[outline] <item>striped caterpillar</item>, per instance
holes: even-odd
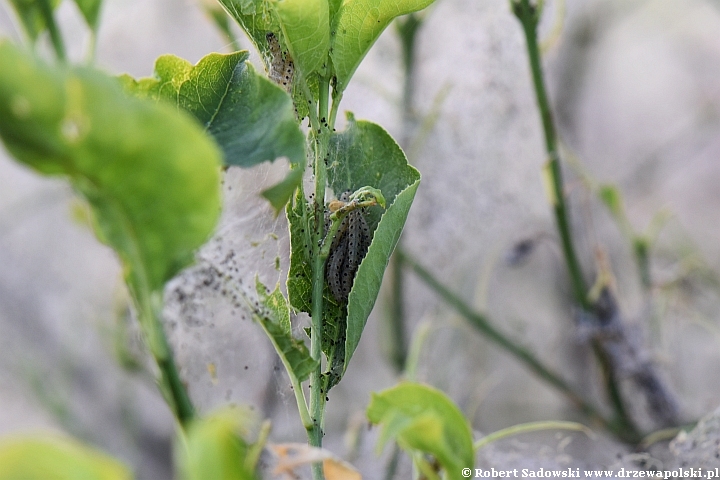
[[[268,32],[266,37],[270,50],[270,58],[268,75],[271,80],[282,87],[288,93],[291,91],[294,72],[294,63],[288,52],[282,51],[279,41],[274,33]]]
[[[346,303],[360,264],[367,252],[371,241],[371,233],[361,208],[349,212],[343,219],[332,243],[327,261],[325,273],[326,280],[333,296],[338,303]],[[349,200],[350,192],[346,192],[341,195],[339,204],[345,205]],[[326,227],[329,228],[329,211],[326,217]]]

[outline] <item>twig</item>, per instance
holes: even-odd
[[[396,250],[396,254],[401,256],[404,263],[411,268],[420,279],[468,321],[488,339],[507,352],[511,354],[542,379],[562,393],[587,415],[591,420],[596,422],[604,428],[613,431],[617,429],[612,422],[606,419],[562,378],[547,367],[529,351],[495,328],[483,314],[475,311],[461,299],[438,281],[433,275],[416,261],[403,251]]]

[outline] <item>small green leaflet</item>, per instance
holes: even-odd
[[[293,337],[290,321],[289,305],[277,286],[274,291],[269,292],[260,281],[256,279],[256,288],[261,308],[256,311],[256,319],[270,339],[288,372],[296,377],[299,382],[305,381],[317,366],[317,362],[313,360],[304,342]]]
[[[370,422],[381,425],[382,429],[379,440],[379,449],[389,440],[396,440],[403,449],[410,451],[418,451],[433,455],[444,469],[448,479],[457,480],[464,478],[461,473],[464,468],[474,468],[474,454],[471,429],[463,414],[447,395],[432,387],[416,383],[406,382],[378,393],[373,393],[367,412]]]

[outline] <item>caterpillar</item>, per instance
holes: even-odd
[[[290,92],[292,88],[292,84],[294,73],[294,63],[288,52],[282,51],[278,38],[273,32],[267,32],[266,37],[270,51],[269,67],[268,76],[273,82],[281,86],[285,91]]]
[[[343,220],[331,245],[326,265],[325,276],[331,293],[338,303],[346,303],[359,266],[367,252],[371,241],[371,233],[361,208],[348,213]],[[344,192],[339,200],[345,203],[349,201],[350,192]],[[326,223],[329,227],[329,215]]]

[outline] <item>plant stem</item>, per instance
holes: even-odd
[[[404,371],[407,362],[408,350],[405,335],[404,281],[403,264],[403,260],[401,256],[396,253],[390,258],[390,288],[388,334],[389,338],[389,353],[390,361],[395,370],[398,374]],[[401,238],[395,249],[401,248]]]
[[[65,63],[67,59],[64,43],[55,20],[52,8],[50,4],[50,0],[39,0],[38,4],[47,27],[54,50],[57,57],[61,62]]]
[[[312,429],[313,425],[309,412],[306,399],[301,385],[291,366],[284,355],[281,355],[280,358],[285,368],[291,383],[292,388],[295,396],[301,421],[306,430]],[[271,340],[276,350],[279,351],[279,347],[266,327],[265,323],[256,313],[255,316],[256,321]]]
[[[403,129],[403,138],[401,138],[401,143],[403,147],[407,147],[412,133],[412,127],[415,121],[414,108],[415,78],[415,64],[416,44],[417,34],[422,24],[422,18],[416,13],[412,13],[397,21],[397,30],[401,40],[403,67],[403,90],[402,107]]]
[[[412,13],[396,20],[396,30],[401,41],[403,68],[403,94],[401,106],[402,119],[403,123],[400,143],[403,149],[407,148],[413,134],[415,121],[414,108],[415,52],[417,34],[422,23],[421,17],[417,13]],[[405,333],[404,282],[404,273],[402,259],[400,255],[393,254],[390,260],[389,271],[391,282],[387,310],[389,314],[387,332],[389,339],[389,359],[397,374],[402,373],[406,367],[408,351],[407,341]],[[402,236],[398,241],[396,249],[402,249]]]
[[[129,285],[131,293],[136,303],[140,324],[150,351],[160,371],[159,385],[161,392],[176,418],[181,426],[185,428],[195,415],[195,411],[186,389],[180,377],[174,360],[173,353],[166,336],[160,317],[161,307],[155,308],[152,300],[152,296],[143,285],[137,288]]]
[[[167,357],[156,359],[161,372],[161,381],[170,393],[175,405],[175,414],[180,424],[184,427],[193,419],[195,414],[194,408],[188,395],[185,386],[180,378],[171,351]]]
[[[400,454],[401,452],[399,447],[396,442],[392,447],[392,451],[390,459],[387,464],[384,476],[384,480],[393,480],[395,477],[400,458]]]
[[[396,249],[396,254],[402,257],[404,263],[410,267],[421,280],[467,320],[489,340],[514,356],[539,377],[562,393],[578,407],[591,420],[610,430],[614,430],[613,424],[603,416],[564,380],[556,373],[552,371],[547,367],[529,351],[515,342],[490,324],[489,320],[482,314],[475,311],[466,303],[437,280],[432,274],[404,252]]]
[[[315,235],[313,244],[314,254],[313,274],[311,354],[312,358],[318,361],[318,366],[310,375],[310,413],[312,421],[312,428],[308,430],[308,437],[310,445],[318,448],[322,446],[325,394],[322,390],[322,340],[324,324],[323,313],[323,297],[325,282],[325,259],[319,254],[325,231],[324,213],[325,205],[325,193],[327,178],[325,159],[329,140],[329,134],[327,126],[328,112],[329,82],[326,78],[320,81],[320,95],[318,107],[318,115],[311,119],[315,141],[314,155],[315,189],[314,207]],[[313,463],[312,468],[313,480],[323,480],[322,463]]]
[[[561,240],[563,253],[572,284],[575,300],[584,310],[589,311],[591,306],[586,294],[587,290],[584,279],[574,247],[570,230],[570,223],[565,198],[562,174],[559,158],[557,136],[550,106],[544,82],[539,46],[537,42],[537,27],[539,15],[539,10],[530,4],[529,0],[512,0],[513,12],[521,23],[525,34],[532,77],[542,122],[552,184],[553,208],[557,226]]]
[[[332,132],[334,131],[338,109],[343,96],[342,92],[334,92],[329,119],[329,131]]]
[[[591,437],[593,436],[593,432],[583,425],[575,422],[559,421],[540,421],[516,425],[494,432],[474,442],[473,449],[476,451],[498,440],[514,435],[538,431],[549,430],[563,430],[580,431]]]
[[[561,240],[563,253],[570,277],[576,303],[587,313],[594,314],[594,306],[588,297],[584,279],[572,240],[569,217],[566,205],[558,147],[558,141],[550,105],[544,81],[539,47],[537,40],[537,27],[542,9],[542,2],[536,7],[530,4],[530,0],[511,0],[513,12],[522,25],[526,40],[529,60],[536,97],[541,117],[552,185],[553,208]],[[600,344],[596,340],[592,342],[594,351],[604,375],[605,387],[615,413],[614,430],[619,437],[625,440],[638,438],[639,435],[625,410],[616,374]]]

